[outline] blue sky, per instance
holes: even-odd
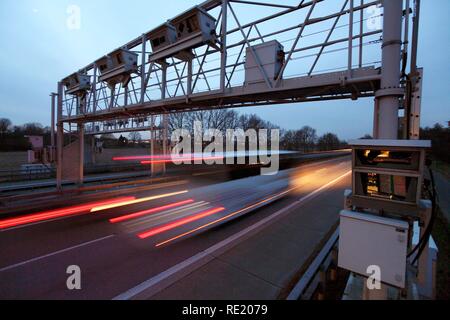
[[[110,0],[0,0],[0,38],[2,42],[0,53],[0,117],[10,118],[16,125],[28,122],[40,122],[48,126],[50,120],[50,102],[49,93],[56,90],[56,82],[65,76],[183,11],[202,1],[198,0],[130,0],[126,1]],[[422,9],[420,43],[418,63],[425,68],[425,83],[423,96],[422,126],[429,126],[437,122],[444,123],[450,119],[450,21],[450,0],[422,0]],[[362,99],[358,101],[340,101],[274,106],[244,109],[240,112],[252,112],[287,129],[295,129],[307,124],[316,128],[320,134],[327,132],[334,132],[344,139],[357,138],[372,131],[373,107],[373,99]],[[77,30],[70,30],[65,26],[68,16],[67,9],[71,4],[81,7],[81,28]],[[247,16],[253,12],[246,12]]]

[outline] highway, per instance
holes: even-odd
[[[322,187],[347,175],[351,169],[349,156],[320,161],[281,171],[276,176],[257,176],[205,185],[192,179],[188,184],[184,184],[97,201],[31,215],[2,219],[0,223],[0,299],[112,299],[150,278],[156,278],[163,272],[268,217],[276,211],[286,207],[300,197],[319,191]],[[72,265],[80,266],[82,274],[82,290],[67,290],[66,282],[68,275],[65,270]]]

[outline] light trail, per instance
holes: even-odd
[[[68,216],[80,213],[85,211],[88,212],[93,208],[98,206],[115,204],[116,203],[120,203],[124,201],[131,201],[136,198],[131,196],[129,197],[122,197],[114,199],[91,203],[59,209],[52,210],[14,218],[7,219],[0,221],[0,229],[4,229],[18,226],[37,222]]]
[[[193,198],[188,200],[182,201],[159,207],[126,215],[116,218],[115,218],[108,220],[112,223],[117,223],[133,219],[147,215],[163,211],[174,208],[193,203],[194,202]]]
[[[254,204],[248,206],[242,209],[236,211],[228,215],[216,220],[206,224],[194,229],[179,235],[157,244],[156,247],[159,247],[167,244],[194,233],[201,230],[218,223],[224,221],[237,215],[241,213],[255,208],[265,203],[269,202],[290,192],[297,188],[290,189],[262,200]]]
[[[209,202],[202,201],[167,210],[163,212],[152,214],[152,215],[125,222],[124,221],[125,230],[129,233],[140,233],[144,231],[163,224],[192,215],[193,212],[199,212],[204,211],[210,209]]]
[[[91,213],[93,213],[110,209],[126,206],[141,203],[173,196],[184,194],[188,192],[188,190],[184,190],[182,191],[170,193],[154,196],[137,199],[133,200],[125,201],[108,205],[109,204],[105,205],[97,206],[91,209]]]
[[[141,164],[145,165],[154,164],[165,163],[169,163],[178,161],[183,162],[190,161],[188,162],[198,161],[217,160],[223,160],[223,157],[202,157],[198,158],[173,158],[169,160],[157,160],[141,161]]]
[[[155,245],[155,247],[160,247],[164,245],[168,244],[179,239],[192,234],[196,232],[204,229],[213,225],[231,218],[241,213],[255,208],[263,204],[271,201],[281,197],[296,190],[302,186],[296,186],[262,200],[256,203],[234,212],[228,215],[199,227],[179,235],[162,242]],[[314,192],[319,191],[331,185],[345,176],[351,173],[351,171],[338,178],[326,184]]]
[[[152,229],[146,232],[139,234],[138,237],[142,239],[145,239],[161,233],[181,226],[190,223],[204,218],[215,214],[225,210],[225,208],[223,207],[218,207],[186,218]]]
[[[114,157],[112,161],[169,161],[167,162],[175,161],[200,160],[202,159],[207,160],[223,159],[225,156],[205,156],[201,154],[185,154],[181,155],[158,155],[132,156],[128,156]]]
[[[171,155],[155,155],[153,156],[149,155],[145,155],[147,156],[129,156],[117,157],[113,157],[113,161],[126,161],[143,160],[162,159],[170,159],[171,157]]]

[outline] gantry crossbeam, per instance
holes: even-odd
[[[412,10],[411,0],[288,0],[284,1],[234,0],[209,0],[179,15],[156,28],[143,34],[72,74],[84,81],[82,87],[75,82],[61,80],[58,84],[58,94],[52,94],[53,104],[57,107],[58,139],[58,182],[63,176],[62,163],[75,157],[62,155],[70,151],[77,154],[78,161],[72,165],[78,167],[78,181],[83,181],[83,135],[148,130],[153,134],[158,129],[154,122],[155,117],[163,115],[166,120],[169,113],[318,101],[375,97],[374,137],[389,138],[397,135],[400,103],[403,97],[409,102],[408,87],[414,87],[416,74],[417,31],[410,37],[409,28],[412,20],[413,30],[418,31],[418,10]],[[79,142],[64,153],[63,136],[66,129],[74,126]],[[125,123],[141,117],[152,119],[150,123],[126,126]],[[401,65],[405,66],[410,55],[412,75],[406,78],[406,70],[401,70]],[[406,118],[411,107],[404,103]],[[418,7],[419,0],[415,0],[414,8]],[[407,86],[409,80],[413,85]]]
[[[152,60],[150,32],[127,43],[120,48],[139,55],[137,70],[126,85],[119,84],[112,88],[100,80],[98,67],[94,62],[79,70],[80,73],[90,75],[92,85],[83,100],[67,94],[60,83],[62,96],[57,107],[62,109],[58,121],[64,123],[86,123],[111,120],[145,114],[154,115],[197,110],[203,110],[338,99],[352,99],[373,96],[380,86],[380,49],[374,58],[365,58],[363,48],[373,45],[380,46],[380,36],[383,28],[367,28],[367,21],[382,17],[364,14],[365,10],[376,7],[381,1],[345,0],[334,1],[316,0],[304,0],[280,5],[276,2],[225,0],[213,0],[202,3],[199,7],[216,21],[215,31],[217,41],[207,42],[194,48],[180,58],[180,54],[158,61]],[[273,78],[266,75],[266,66],[254,47],[274,39],[284,46],[285,60],[280,67],[280,72]],[[249,72],[245,60],[254,59],[264,82],[249,85],[244,82],[243,73]],[[255,7],[265,9],[261,17],[248,21],[242,18],[244,10]],[[336,55],[330,68],[318,70],[329,65],[326,55]],[[189,11],[179,16],[188,15]],[[187,56],[189,61],[183,60]]]

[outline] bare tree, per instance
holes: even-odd
[[[306,152],[312,151],[317,140],[317,135],[316,130],[308,126],[304,126],[303,128],[297,131],[296,132],[295,137],[299,144],[299,150]]]
[[[240,116],[238,122],[239,127],[243,129],[244,131],[250,129],[260,130],[261,129],[267,129],[269,130],[274,129],[278,129],[279,127],[268,121],[262,120],[259,116],[255,114],[251,114],[249,115],[245,114]]]
[[[9,130],[12,125],[12,123],[10,119],[4,118],[0,118],[0,133],[2,137]]]
[[[219,110],[214,110],[191,112],[171,114],[169,117],[169,129],[172,131],[178,129],[185,129],[193,133],[194,127],[194,122],[201,122],[203,129],[207,129],[212,128],[221,130],[225,130],[229,128],[234,128],[237,126],[238,120],[237,122],[238,117],[236,111],[230,110],[221,109]]]
[[[137,142],[141,142],[142,140],[141,134],[138,132],[131,132],[128,136],[129,140],[130,140],[135,144]]]
[[[23,125],[23,130],[26,135],[40,135],[44,134],[44,129],[41,123],[27,123]]]
[[[175,130],[185,128],[186,130],[188,123],[188,114],[187,112],[183,112],[181,113],[173,113],[169,114],[168,121],[168,125],[170,132],[174,131]]]
[[[294,151],[295,150],[299,150],[299,144],[296,140],[296,132],[293,130],[289,130],[283,133],[281,140],[281,145],[284,150],[290,150]]]
[[[318,145],[320,150],[324,151],[335,150],[339,148],[341,143],[337,135],[331,133],[327,133],[318,139]]]

